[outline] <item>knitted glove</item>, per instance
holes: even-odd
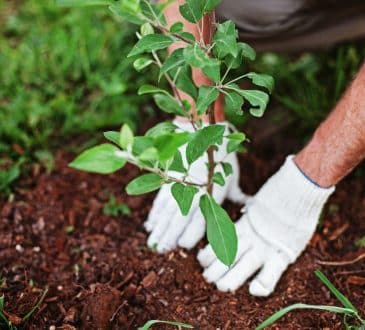
[[[261,270],[249,285],[249,292],[256,296],[267,296],[272,293],[281,276],[288,266],[295,261],[304,249],[314,233],[321,211],[325,203],[335,188],[322,188],[309,180],[294,163],[293,156],[288,156],[284,164],[277,173],[272,176],[252,199],[245,209],[245,213],[236,224],[236,228],[238,236],[238,251],[235,263],[229,268],[220,262],[215,256],[210,245],[199,251],[198,259],[204,270],[203,276],[210,283],[215,283],[220,291],[233,291],[240,287],[251,276],[257,271]]]
[[[183,216],[178,206],[171,193],[171,185],[164,185],[158,193],[145,225],[146,230],[150,233],[147,243],[148,247],[155,247],[159,253],[163,253],[173,249],[178,246],[189,249],[195,246],[200,239],[204,236],[206,226],[205,221],[198,206],[200,193],[195,196],[190,212],[187,216]],[[214,185],[213,191],[213,195],[218,203],[221,203],[227,198],[235,202],[245,202],[247,198],[241,191],[239,187],[239,167],[236,154],[226,152],[227,141],[224,141],[215,153],[215,162],[224,161],[230,163],[233,168],[233,174],[226,178],[226,182],[224,186]],[[206,166],[207,160],[206,154],[191,165],[189,172],[188,180],[193,182],[200,183],[206,183],[208,171]],[[182,131],[193,131],[193,126],[189,123],[173,122]],[[183,159],[184,165],[188,164],[184,158],[186,145],[180,149]],[[170,174],[175,177],[181,176],[181,173],[171,172]],[[229,133],[228,124],[224,122],[219,124],[227,126],[226,132]],[[219,171],[221,165],[216,167]]]

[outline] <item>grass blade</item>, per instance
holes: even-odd
[[[48,292],[48,288],[46,288],[43,293],[38,302],[22,319],[23,322],[25,322],[34,312],[42,303],[45,297]]]
[[[147,330],[151,328],[154,324],[161,323],[165,324],[172,325],[185,328],[193,329],[193,326],[189,325],[184,323],[171,321],[154,320],[150,320],[143,325],[143,326],[138,328],[138,330]]]
[[[320,270],[315,270],[315,274],[326,286],[334,295],[343,305],[346,308],[351,309],[355,312],[357,312],[357,310],[355,306],[350,302],[348,298],[343,295],[330,281]]]
[[[321,310],[338,313],[349,315],[354,315],[355,313],[353,309],[338,307],[334,306],[312,305],[311,305],[299,303],[298,304],[294,304],[286,307],[282,309],[275,313],[260,324],[256,329],[257,330],[261,330],[275,322],[289,312],[296,309],[312,309]]]

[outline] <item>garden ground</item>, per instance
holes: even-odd
[[[47,329],[53,325],[60,329],[135,329],[150,319],[173,320],[189,323],[198,329],[251,329],[280,308],[296,302],[319,304],[339,304],[314,275],[314,269],[321,269],[360,311],[364,311],[365,259],[339,266],[322,265],[320,261],[350,261],[364,255],[365,249],[354,245],[365,231],[365,189],[363,173],[364,166],[340,183],[327,205],[319,227],[309,246],[300,258],[283,276],[274,294],[268,298],[253,298],[248,293],[246,285],[233,294],[218,292],[214,286],[206,283],[201,274],[202,270],[195,257],[198,248],[191,251],[179,249],[165,255],[159,255],[145,247],[147,235],[142,226],[151,207],[154,195],[131,197],[124,192],[124,187],[139,171],[129,165],[120,173],[109,176],[89,174],[70,169],[67,165],[74,155],[60,151],[56,156],[56,169],[50,174],[34,166],[32,175],[21,180],[16,187],[13,200],[0,200],[0,263],[1,275],[0,294],[5,294],[5,313],[15,324],[35,305],[45,287],[50,287],[45,300],[21,329]],[[242,177],[241,186],[249,193],[254,193],[282,162],[286,154],[296,149],[298,144],[287,132],[282,131],[249,146],[249,152],[240,156]],[[327,312],[297,311],[291,313],[273,326],[272,329],[342,329],[341,317]],[[108,216],[103,213],[103,207],[111,194],[115,195],[118,202],[126,204],[132,210],[130,215]],[[240,206],[228,203],[224,205],[234,220],[240,216]],[[260,132],[266,128],[258,126]],[[154,329],[165,329],[156,325]]]

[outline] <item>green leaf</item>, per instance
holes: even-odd
[[[152,147],[145,149],[138,157],[139,160],[146,161],[151,161],[153,162],[157,160],[158,158],[158,151],[156,148]]]
[[[191,33],[184,31],[180,32],[177,32],[176,34],[190,42],[193,43],[196,41],[195,36]]]
[[[104,137],[111,142],[115,143],[116,145],[121,146],[119,145],[120,139],[120,132],[112,131],[108,131],[103,133]]]
[[[154,191],[160,188],[161,186],[164,182],[162,178],[158,175],[153,173],[149,173],[151,174],[146,174],[138,177],[129,183],[126,188],[126,192],[130,195],[138,195]]]
[[[175,132],[174,133],[170,133],[163,135],[158,136],[155,141],[155,146],[157,149],[159,153],[159,160],[161,161],[165,161],[173,157],[179,147],[188,142],[191,138],[191,134],[187,132],[183,132],[179,133]]]
[[[59,6],[68,6],[72,7],[81,6],[85,6],[104,5],[109,5],[113,4],[113,1],[111,0],[56,0],[56,4]]]
[[[171,190],[172,194],[176,201],[181,211],[181,212],[184,216],[188,215],[195,195],[198,191],[199,190],[195,187],[181,184],[182,183],[174,183],[171,188]]]
[[[246,43],[242,42],[239,42],[238,45],[240,52],[241,50],[242,57],[247,58],[252,61],[255,60],[256,56],[256,52],[255,51],[251,46]]]
[[[217,59],[211,58],[201,49],[199,45],[195,43],[195,44],[184,48],[183,53],[185,59],[188,64],[194,67],[200,68],[208,78],[210,78],[213,82],[218,83],[220,79],[220,63]]]
[[[204,9],[204,13],[211,11],[222,1],[220,0],[205,0],[204,3],[205,1]]]
[[[145,136],[138,136],[134,138],[134,140],[132,150],[133,155],[138,156],[143,153],[146,149],[153,147],[154,147],[154,141],[151,137]]]
[[[223,173],[217,172],[215,174],[214,172],[213,179],[212,177],[213,182],[219,184],[217,185],[224,186],[225,184],[225,180],[222,174]]]
[[[184,5],[183,3],[183,5],[179,7],[180,14],[188,21],[192,23],[196,23],[199,22],[202,17],[204,13],[204,2],[206,1],[200,0],[186,0]]]
[[[203,155],[203,154],[211,145],[220,144],[222,143],[223,135],[225,131],[225,127],[222,125],[211,125],[201,129],[194,133],[192,140],[188,143],[186,151],[186,155],[188,163],[191,164],[196,160]]]
[[[238,35],[235,25],[232,21],[229,20],[217,25],[217,29],[215,35],[214,33],[213,42],[214,46],[213,49],[215,53],[219,58],[223,58],[229,54],[234,57],[238,57],[238,45],[237,41]]]
[[[152,85],[146,84],[147,85],[142,85],[138,90],[138,95],[151,94],[157,93],[161,93],[166,95],[170,95],[167,91],[158,87]]]
[[[164,49],[166,48],[173,43],[173,39],[169,36],[162,34],[148,34],[150,35],[143,36],[135,45],[132,49],[127,56],[128,57],[129,57],[140,54],[145,52],[149,52]]]
[[[142,24],[140,29],[142,37],[143,36],[145,36],[150,34],[154,34],[154,30],[153,26],[149,23],[148,22],[143,24]]]
[[[228,90],[234,91],[244,97],[251,105],[255,107],[250,109],[250,113],[254,116],[256,117],[260,117],[263,115],[269,101],[269,97],[268,94],[262,91],[256,90],[243,90],[239,88],[236,84],[230,84],[225,86],[225,89]]]
[[[349,315],[353,315],[354,314],[353,310],[334,306],[312,305],[298,303],[286,307],[280,310],[268,318],[257,327],[256,326],[256,330],[261,330],[272,324],[289,312],[296,309],[311,309],[327,311],[332,312]]]
[[[180,6],[179,10],[180,10],[181,15],[187,20],[192,23],[197,23],[203,16],[205,14],[212,10],[219,4],[220,0],[186,0],[184,5]]]
[[[160,9],[158,5],[152,4],[150,0],[141,0],[140,4],[143,15],[153,21],[158,22],[162,25],[165,26],[166,24],[166,20],[162,10]],[[126,0],[129,1],[131,0]]]
[[[210,104],[212,104],[219,96],[219,90],[216,88],[212,86],[202,86],[199,88],[199,92],[196,105],[196,109],[198,114],[201,115],[205,112],[206,112]]]
[[[177,22],[173,24],[172,24],[170,28],[170,32],[173,33],[182,32],[184,26],[182,22]]]
[[[134,135],[131,129],[128,124],[124,124],[121,128],[119,140],[119,144],[121,147],[122,148],[126,150],[127,148],[133,144]]]
[[[168,57],[167,58],[160,69],[160,77],[164,74],[173,69],[176,68],[183,66],[185,64],[185,60],[183,54],[183,48],[179,48],[172,52],[170,56]]]
[[[170,166],[169,165],[169,170],[171,171],[175,171],[181,173],[186,173],[187,171],[187,170],[184,166],[184,165],[180,151],[177,151],[174,156],[173,160]]]
[[[186,66],[181,67],[172,70],[172,76],[177,78],[176,79],[176,87],[189,95],[195,100],[196,100],[197,96],[197,89],[193,81],[191,67],[188,65],[184,65]]]
[[[231,164],[226,162],[222,162],[221,164],[225,175],[226,177],[232,174],[233,172],[233,168]]]
[[[173,132],[176,130],[177,126],[172,123],[173,122],[166,121],[164,122],[158,123],[158,124],[148,130],[145,134],[147,136],[152,137],[156,137],[160,135],[162,135]]]
[[[326,286],[342,304],[345,308],[351,309],[355,312],[357,312],[357,310],[355,306],[351,303],[349,299],[340,292],[330,281],[320,270],[315,270],[315,274]]]
[[[265,88],[271,93],[274,87],[274,80],[272,76],[265,74],[259,74],[254,72],[250,72],[250,73],[245,74],[245,77],[251,79],[254,84]]]
[[[118,156],[119,149],[115,146],[110,144],[101,144],[101,145],[88,149],[83,152],[73,161],[68,165],[71,167],[80,170],[97,173],[104,174],[109,174],[114,172],[122,168],[125,164],[126,160]]]
[[[188,328],[193,329],[193,326],[184,323],[172,321],[153,320],[152,320],[150,320],[143,325],[143,326],[138,328],[138,330],[148,330],[155,324],[160,323],[164,324],[173,325],[179,327]]]
[[[9,185],[15,181],[20,175],[20,168],[19,164],[13,164],[9,169],[5,170],[0,170],[0,191],[6,191],[9,187]]]
[[[154,62],[153,61],[153,60],[149,58],[143,57],[136,59],[133,63],[134,68],[139,72],[143,70],[143,69],[147,67]]]
[[[246,135],[244,133],[240,132],[236,132],[236,133],[229,134],[227,137],[229,141],[228,140],[227,147],[227,153],[230,153],[239,150],[240,147],[242,142],[246,139]]]
[[[117,3],[114,1],[112,1],[113,5],[109,6],[110,11],[117,16],[121,17],[131,23],[139,25],[143,24],[144,22],[142,14],[139,0],[122,0]]]
[[[185,116],[185,113],[183,107],[178,102],[175,98],[170,95],[158,94],[157,94],[153,97],[156,104],[159,108],[165,112],[169,113],[173,113],[181,116]]]
[[[250,112],[253,116],[258,117],[262,117],[265,111],[269,101],[269,97],[267,93],[257,90],[241,90],[240,94],[255,108],[250,108]]]
[[[237,242],[237,236],[234,224],[233,223],[224,209],[218,204],[215,201],[210,195],[203,195],[200,200],[200,204],[199,205],[203,215],[207,223],[207,238],[214,252],[219,260],[223,263],[228,266],[232,265],[236,256],[238,243]]]
[[[244,100],[242,96],[236,92],[234,91],[227,91],[224,97],[225,103],[225,107],[226,111],[229,111],[235,113],[239,115],[243,114],[242,107]]]

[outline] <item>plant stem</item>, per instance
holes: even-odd
[[[214,146],[210,146],[207,151],[208,159],[208,179],[207,190],[208,194],[212,195],[213,193],[213,178],[215,166],[214,153]],[[216,123],[214,111],[214,108],[211,104],[208,109],[209,120],[209,124],[212,125]]]
[[[213,194],[213,179],[215,166],[214,153],[214,146],[210,146],[207,151],[208,161],[208,174],[207,189],[207,193],[211,195]],[[206,19],[209,23],[204,26],[210,29],[209,34],[209,39],[208,44],[209,44],[211,40],[214,33],[215,23],[216,22],[215,15],[215,11],[212,11],[211,15],[211,20],[210,22],[210,17],[207,15],[203,17],[202,21],[203,23]],[[208,107],[208,111],[209,123],[210,125],[214,125],[216,122],[215,114],[214,109],[214,105],[212,104]],[[210,51],[207,55],[211,56]],[[204,36],[204,32],[203,30],[203,34]],[[204,46],[206,47],[206,43]]]
[[[207,187],[207,184],[201,184],[186,180],[186,176],[182,179],[178,179],[169,175],[165,172],[158,168],[149,167],[149,166],[142,165],[132,156],[125,152],[121,152],[120,156],[126,160],[128,162],[138,167],[143,170],[145,170],[149,172],[154,173],[162,177],[165,181],[169,181],[183,184],[193,186],[200,188]]]

